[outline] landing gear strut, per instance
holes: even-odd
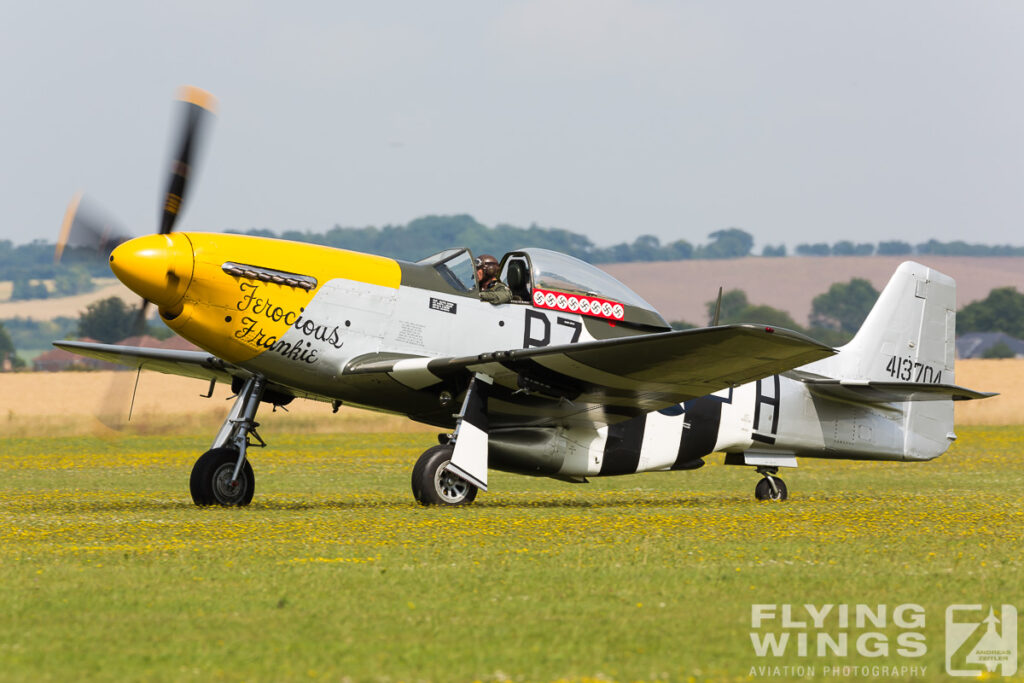
[[[256,441],[256,446],[263,447],[265,443],[256,431],[258,424],[254,420],[265,386],[265,378],[255,375],[246,380],[228,416],[209,450],[196,461],[190,477],[190,490],[195,505],[245,506],[251,502],[255,489],[255,477],[251,466],[247,459],[247,449],[251,445],[250,436]]]
[[[755,488],[755,498],[758,500],[776,500],[781,501],[788,499],[788,493],[787,488],[783,480],[777,477],[778,468],[773,466],[759,466],[755,470],[764,477],[758,483]]]

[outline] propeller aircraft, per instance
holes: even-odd
[[[186,115],[157,234],[128,239],[90,221],[72,201],[57,247],[92,245],[108,256],[111,270],[128,288],[156,307],[164,324],[203,350],[179,351],[73,341],[54,342],[60,348],[125,366],[229,384],[238,397],[209,449],[196,460],[189,482],[196,505],[247,505],[256,491],[249,446],[265,444],[255,429],[260,405],[284,405],[297,398],[395,413],[439,428],[438,444],[425,450],[412,469],[412,493],[423,505],[464,505],[487,489],[489,469],[582,483],[591,477],[698,468],[712,452],[725,452],[725,464],[751,466],[760,475],[755,498],[782,500],[789,495],[778,468],[797,466],[797,457],[925,462],[942,454],[953,440],[953,401],[989,396],[954,385],[955,284],[951,278],[912,261],[900,265],[853,341],[837,350],[792,330],[738,323],[675,332],[653,307],[619,281],[586,262],[549,250],[523,247],[500,258],[500,278],[513,293],[510,303],[483,302],[475,256],[467,248],[453,248],[415,262],[302,243],[244,235],[174,231],[191,174],[197,141],[214,105],[210,94],[190,87],[181,96]]]

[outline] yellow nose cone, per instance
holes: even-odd
[[[192,278],[194,263],[193,247],[187,236],[181,233],[172,233],[165,235],[150,235],[129,240],[113,250],[110,257],[110,267],[118,279],[133,291],[156,305],[163,312],[172,312],[181,302]]]

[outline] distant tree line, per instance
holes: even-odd
[[[1024,247],[1008,245],[993,245],[971,244],[961,241],[943,242],[934,239],[915,245],[902,241],[883,241],[876,245],[869,243],[856,243],[845,240],[830,244],[824,242],[809,244],[798,244],[794,252],[801,256],[857,256],[888,255],[904,256],[915,255],[992,257],[1003,256],[1024,256]],[[782,253],[764,253],[763,256],[786,256]]]
[[[80,248],[69,247],[65,252],[59,265],[54,263],[55,244],[41,240],[34,240],[29,243],[15,246],[10,240],[0,240],[0,280],[17,282],[21,280],[37,286],[39,280],[54,280],[63,275],[81,281],[82,277],[112,277],[106,259],[96,259],[94,253]]]
[[[475,253],[491,253],[498,256],[513,249],[528,247],[546,248],[568,254],[591,263],[740,258],[750,254],[755,239],[748,233],[735,227],[709,233],[709,244],[695,246],[683,239],[664,244],[655,235],[641,235],[631,243],[625,242],[608,247],[597,247],[588,237],[559,228],[547,228],[534,225],[524,228],[501,224],[491,228],[481,224],[469,215],[451,216],[430,216],[414,220],[403,226],[352,228],[336,226],[325,233],[306,231],[285,231],[279,234],[269,229],[253,229],[238,234],[272,237],[382,255],[403,260],[414,261],[454,246],[467,246]]]
[[[0,372],[9,369],[18,369],[24,366],[24,361],[17,355],[16,346],[2,323],[0,323]]]
[[[1024,339],[1024,295],[1011,286],[992,289],[985,299],[973,302],[963,307],[957,314],[957,332],[1002,332],[1019,339]]]
[[[12,293],[10,297],[12,301],[35,299],[44,299],[52,296],[59,297],[71,296],[92,291],[95,287],[88,269],[80,264],[69,266],[62,266],[55,269],[52,292],[42,280],[31,279],[23,275],[15,274],[12,280]]]
[[[663,243],[656,235],[644,234],[633,240],[604,247],[597,246],[588,237],[562,229],[532,225],[526,228],[503,224],[487,227],[468,215],[420,217],[405,225],[357,228],[336,226],[325,232],[286,230],[280,233],[267,229],[252,229],[242,233],[331,246],[413,261],[454,246],[467,246],[477,253],[499,254],[521,247],[541,247],[567,253],[590,263],[609,263],[742,258],[753,255],[754,236],[739,227],[730,227],[708,233],[706,244],[693,244],[683,238]],[[93,277],[110,277],[107,262],[80,248],[67,248],[60,264],[53,264],[54,244],[39,239],[16,247],[10,240],[0,240],[0,280],[14,281],[18,298],[36,298],[88,291]],[[903,241],[884,241],[877,244],[844,241],[796,245],[795,255],[806,256],[937,255],[975,256],[1024,256],[1024,246],[971,244],[961,241],[945,243],[933,239],[915,246]],[[765,244],[759,255],[766,257],[786,257],[787,246]],[[42,280],[55,280],[54,290],[47,289]]]
[[[706,303],[707,319],[701,324],[710,324],[714,319],[717,308],[719,324],[752,323],[781,327],[805,333],[814,338],[832,345],[840,345],[850,340],[860,327],[880,294],[868,281],[860,278],[855,278],[846,283],[833,283],[828,291],[815,297],[812,301],[812,308],[807,325],[801,325],[787,312],[770,306],[750,304],[746,293],[741,290],[731,290],[722,294],[720,309],[717,299]],[[687,329],[696,325],[678,320],[671,325],[677,329]]]
[[[733,290],[723,293],[719,318],[719,323],[759,323],[800,331],[829,344],[840,345],[851,339],[863,322],[879,295],[869,281],[854,277],[847,283],[835,283],[825,292],[812,299],[812,309],[806,326],[799,324],[786,312],[769,306],[751,304],[743,290]],[[972,332],[1002,332],[1012,337],[1024,340],[1024,295],[1011,286],[992,289],[985,299],[968,304],[958,311],[956,326],[957,335]],[[717,300],[706,302],[708,318],[700,324],[710,324],[714,317]],[[676,321],[671,324],[679,330],[697,326],[687,321]],[[1012,357],[1014,353],[1007,348],[1004,352],[998,349],[988,357]]]
[[[0,324],[4,326],[14,348],[23,350],[30,349],[42,349],[49,348],[52,341],[64,338],[72,338],[77,336],[78,320],[68,317],[60,316],[52,320],[36,320],[32,318],[18,317],[3,320]]]
[[[597,247],[585,236],[561,229],[532,226],[526,229],[504,224],[489,228],[467,215],[433,216],[417,219],[404,226],[357,228],[335,227],[325,233],[286,231],[279,235],[268,229],[248,230],[244,234],[274,237],[384,255],[405,260],[415,260],[453,246],[468,246],[475,253],[493,253],[497,255],[516,248],[528,246],[546,248],[567,253],[590,263],[612,263],[741,258],[753,255],[754,237],[740,228],[732,227],[708,233],[708,244],[695,245],[684,239],[664,243],[655,235],[640,235],[632,243],[624,242],[607,247]],[[799,244],[794,253],[800,256],[941,255],[968,256],[1024,256],[1024,246],[970,244],[960,241],[945,243],[933,239],[915,246],[903,241],[883,241],[876,244],[844,240],[833,243]],[[788,255],[786,245],[763,245],[760,255],[764,257],[784,257]]]

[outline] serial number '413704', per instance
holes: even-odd
[[[903,357],[893,356],[887,364],[886,369],[891,377],[901,381],[936,384],[940,384],[942,380],[941,370],[914,360],[909,357]]]

